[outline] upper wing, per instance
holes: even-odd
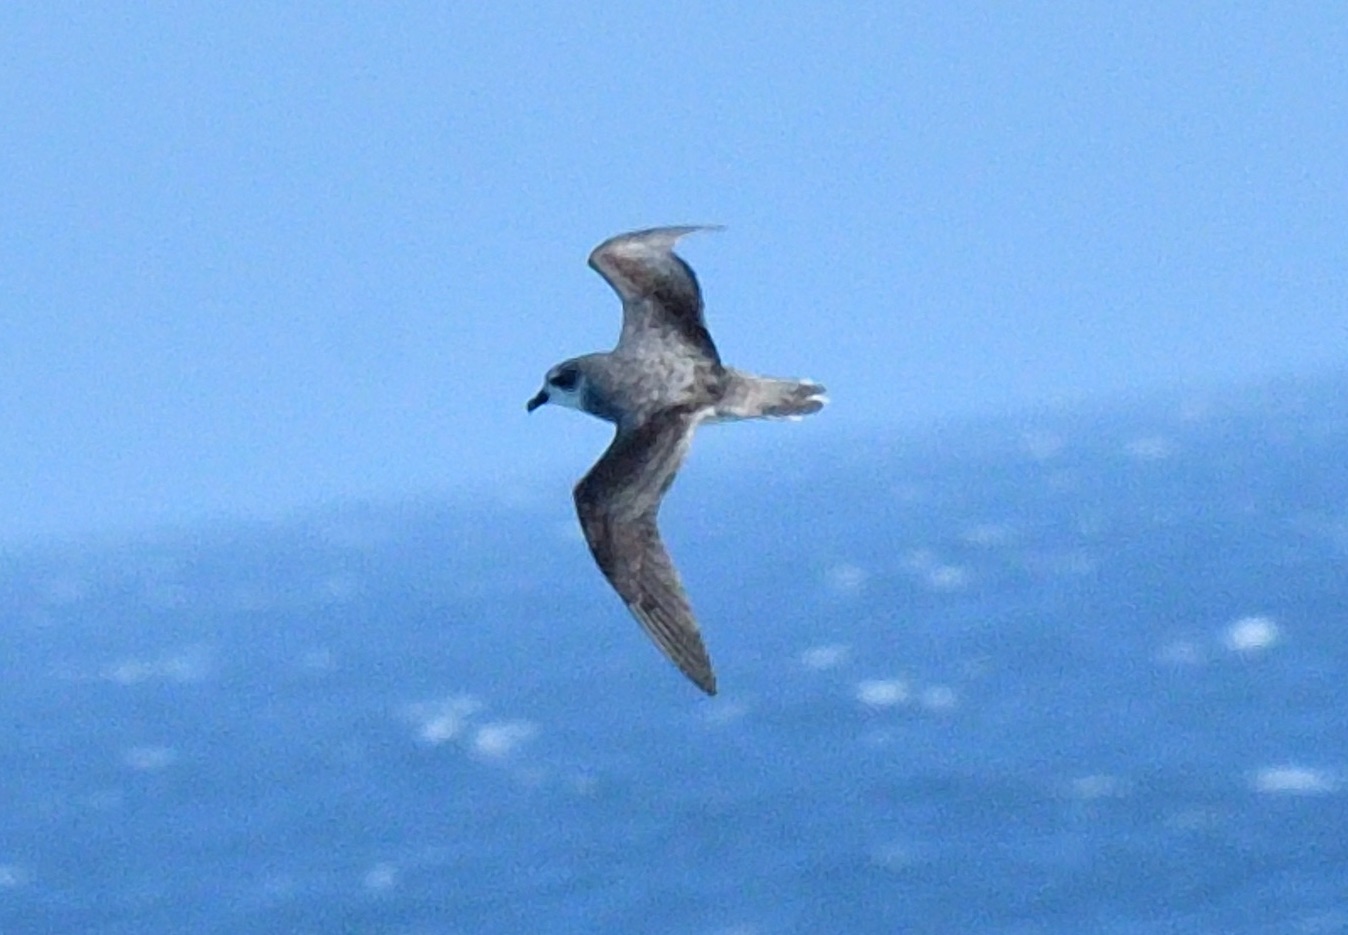
[[[618,346],[652,340],[680,343],[700,355],[719,363],[719,355],[705,325],[701,292],[692,268],[672,251],[680,237],[696,231],[720,229],[706,226],[682,226],[650,229],[615,236],[596,247],[589,257],[589,263],[614,289],[623,301],[623,324]]]
[[[671,484],[687,450],[696,422],[689,414],[676,410],[665,410],[633,430],[619,433],[605,453],[575,488],[575,503],[584,535],[598,566],[649,636],[678,668],[708,694],[716,694],[715,676],[697,624],[677,572],[659,536],[656,519],[661,499]]]

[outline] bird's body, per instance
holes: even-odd
[[[694,431],[701,422],[770,417],[798,417],[818,411],[824,405],[823,386],[807,381],[758,377],[724,366],[704,322],[701,292],[692,269],[672,251],[677,239],[702,227],[670,227],[623,234],[601,243],[590,255],[590,265],[608,281],[623,301],[623,324],[617,346],[610,352],[593,353],[565,361],[550,369],[543,388],[527,405],[531,412],[548,401],[575,408],[615,424],[615,440],[573,491],[581,526],[597,564],[651,638],[684,673],[708,694],[716,693],[715,677],[684,589],[658,534],[656,519],[661,502],[687,452]]]

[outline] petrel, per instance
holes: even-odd
[[[618,343],[612,351],[588,354],[563,361],[547,371],[543,388],[526,404],[529,413],[549,402],[573,408],[615,424],[615,437],[605,452],[573,490],[583,534],[601,571],[652,640],[683,673],[708,695],[716,694],[716,679],[686,593],[657,528],[658,509],[688,450],[694,430],[703,422],[780,417],[799,417],[816,412],[825,405],[824,387],[811,381],[756,376],[724,366],[705,324],[701,291],[693,269],[672,250],[681,236],[716,227],[680,226],[635,231],[610,238],[594,249],[587,260],[623,300],[623,319]]]

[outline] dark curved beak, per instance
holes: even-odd
[[[540,390],[540,392],[528,401],[526,405],[527,412],[531,413],[535,410],[549,401],[549,397],[546,390]]]

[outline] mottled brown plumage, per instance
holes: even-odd
[[[683,585],[658,532],[657,515],[664,494],[672,483],[689,446],[697,418],[690,413],[673,409],[663,411],[629,432],[618,433],[603,456],[574,488],[575,505],[585,537],[598,566],[647,633],[675,664],[704,691],[715,695],[717,682]]]

